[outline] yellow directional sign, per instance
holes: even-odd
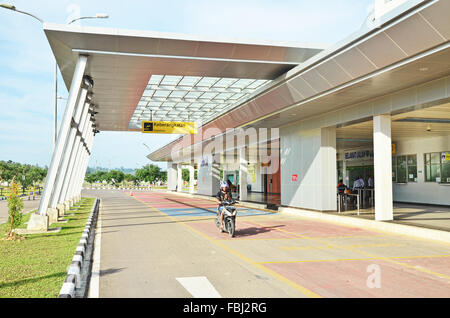
[[[142,133],[150,133],[173,134],[196,134],[197,130],[195,122],[182,122],[160,121],[142,121]]]

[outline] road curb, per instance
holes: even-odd
[[[58,298],[83,298],[87,296],[88,283],[90,278],[92,265],[93,243],[95,235],[95,231],[100,202],[100,198],[96,198],[90,214],[87,221],[79,242],[76,248],[75,253],[72,259],[72,262],[68,269],[67,275],[59,294]]]

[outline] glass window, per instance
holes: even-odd
[[[398,156],[397,159],[397,183],[406,183],[407,181],[407,165],[406,156]]]
[[[392,180],[393,182],[397,182],[397,162],[396,157],[392,157]]]
[[[435,165],[431,165],[430,168],[431,181],[434,182],[441,182],[440,165],[439,165],[433,164]]]
[[[338,178],[337,182],[339,182],[339,180],[343,179],[343,161],[337,161],[337,176]]]
[[[392,156],[392,181],[398,183],[417,182],[417,155],[405,155],[401,156]]]
[[[417,182],[417,156],[415,155],[408,155],[407,158],[407,165],[408,179],[407,177],[408,182]]]
[[[427,182],[450,183],[450,157],[449,159],[450,152],[438,152],[434,153],[429,153],[424,155],[425,177],[425,181]]]
[[[440,153],[433,153],[429,154],[431,155],[431,164],[439,164],[440,162]]]
[[[427,153],[429,154],[424,154],[424,162],[425,182],[431,182],[431,154]]]
[[[445,152],[441,153],[441,163],[442,171],[441,182],[446,183],[450,183],[450,152]]]

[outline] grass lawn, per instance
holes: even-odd
[[[72,216],[66,216],[67,223],[52,224],[51,227],[62,227],[59,233],[26,235],[24,240],[18,241],[12,241],[0,240],[0,298],[57,298],[62,286],[72,259],[95,200],[94,198],[82,198],[79,210],[72,209],[69,213],[76,213]],[[1,238],[7,230],[7,224],[1,224],[0,228]],[[29,220],[31,213],[24,216],[23,223]],[[20,228],[27,228],[24,223]]]

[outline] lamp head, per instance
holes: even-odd
[[[15,6],[7,4],[2,4],[4,3],[0,4],[0,7],[4,7],[3,8],[15,11],[16,10]]]

